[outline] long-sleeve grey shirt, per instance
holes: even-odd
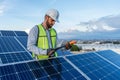
[[[30,31],[28,36],[27,49],[32,52],[36,54],[45,54],[43,55],[47,54],[47,50],[43,50],[43,49],[37,47],[36,45],[37,43],[36,44],[38,37],[38,29],[37,25],[33,27]],[[47,35],[49,44],[50,49],[51,48],[51,44],[49,30],[46,30]],[[56,46],[58,47],[62,45],[62,42],[58,42],[58,39],[57,41],[57,45]]]

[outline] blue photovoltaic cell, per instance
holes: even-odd
[[[65,51],[61,50],[57,50],[58,56],[63,56],[73,54],[71,52],[67,51],[63,50]]]
[[[28,34],[24,31],[14,31],[17,35],[18,36],[28,36]]]
[[[1,31],[2,36],[16,36],[14,32],[12,31]]]
[[[25,36],[18,36],[20,37],[16,37],[21,43],[26,49],[27,47],[27,38],[29,37]]]
[[[3,76],[2,79],[0,78],[2,80],[19,80],[19,77],[18,79],[17,74],[11,74],[9,75]]]
[[[22,63],[20,64],[16,64],[14,65],[16,69],[16,72],[20,72],[29,71],[30,68],[29,67],[27,64],[28,63]]]
[[[2,36],[0,31],[0,38]]]
[[[23,61],[30,60],[32,60],[32,55],[31,57],[30,53],[27,52],[27,49],[25,51],[25,48],[27,48],[27,42],[27,36],[23,36],[19,37],[14,34],[17,34],[17,32],[18,32],[19,36],[21,32],[21,36],[23,34],[25,34],[25,32],[21,31],[16,31],[16,33],[15,32],[11,31],[1,31],[2,35],[0,38],[0,63],[3,64],[11,63]]]
[[[67,60],[68,59],[76,66],[85,74],[92,80],[99,80],[97,79],[104,80],[119,80],[120,78],[120,76],[117,74],[120,74],[120,69],[113,65],[108,62],[100,57],[94,53],[86,53],[88,54],[77,55],[71,56],[67,56]]]
[[[12,75],[15,79],[13,79],[13,80],[17,79],[15,80],[36,80],[34,79],[41,80],[77,80],[75,79],[80,80],[86,80],[76,69],[63,58],[53,58],[55,59],[44,60],[36,61],[32,61],[24,63],[14,64],[12,65],[0,66],[0,70],[2,70],[0,75],[0,79],[3,80],[1,79],[8,80],[7,77],[8,79],[9,75],[14,74],[14,76]],[[7,76],[6,79],[3,77],[6,76]],[[5,73],[4,70],[5,70],[7,69],[7,70]],[[4,67],[8,67],[9,68],[4,68]],[[9,72],[7,72],[8,70]],[[10,71],[9,70],[10,68]]]
[[[0,53],[6,52],[10,52],[21,51],[25,51],[23,47],[20,45],[14,37],[0,37]]]
[[[5,67],[1,66],[0,67],[0,77],[3,76],[10,74],[12,74],[16,72],[14,68],[14,66],[10,65],[8,66],[3,66]]]
[[[18,62],[22,61],[31,60],[33,59],[31,55],[30,57],[30,54],[27,52],[15,52],[17,53],[12,53],[0,54],[1,62],[2,64],[11,63]]]
[[[24,31],[13,31],[1,30],[0,32],[0,36],[2,33],[2,36],[28,36],[28,34]]]
[[[111,50],[103,50],[105,51],[101,51],[97,52],[98,54],[102,56],[106,59],[107,59],[113,63],[120,67],[120,55],[116,53]]]
[[[18,73],[18,75],[20,79],[21,80],[35,80],[35,78],[32,72],[30,71],[24,71],[26,72],[22,72]]]

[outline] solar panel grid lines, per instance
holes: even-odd
[[[23,49],[23,45],[22,47],[21,44],[18,44],[20,43],[16,40],[17,34],[16,35],[17,31],[15,34],[15,31],[4,31],[3,29],[2,33],[0,30],[0,33],[4,36],[0,36],[0,53],[1,65],[4,64],[6,64],[20,61],[31,60],[32,58],[29,51],[26,51],[24,47]],[[20,38],[22,38],[22,37],[21,33],[22,33],[24,32],[19,31],[19,36],[17,37],[21,36]],[[26,39],[27,42],[27,38],[23,38]],[[26,37],[28,36],[23,36]],[[23,33],[25,34],[25,32]],[[25,40],[24,41],[25,43]]]
[[[16,45],[12,40],[12,39],[8,37],[8,38],[4,40],[7,40],[5,44],[7,44],[7,46],[9,49],[7,50],[15,51],[13,50],[17,51],[17,48],[15,47]],[[13,36],[13,38],[14,38],[14,37]],[[18,47],[19,47],[19,46],[18,45]]]
[[[119,70],[115,70],[111,72],[106,75],[102,76],[102,78],[100,80],[106,80],[106,79],[110,78],[111,80],[119,80],[120,79],[119,76],[114,75],[114,73],[116,73],[116,71],[119,71]],[[114,76],[113,75],[114,75]],[[116,78],[115,78],[116,77]]]
[[[40,62],[47,74],[49,79],[56,78],[56,79],[59,78],[65,79],[62,77],[65,77],[59,74],[62,73],[64,74],[66,71],[66,74],[68,74],[66,69],[64,67],[64,71],[63,72],[59,72],[61,71],[61,65],[63,69],[63,66],[60,64],[59,63],[55,58],[54,61],[56,62],[52,63],[53,61],[53,59],[50,59],[46,61],[47,60],[45,60],[41,62]],[[58,64],[59,64],[59,65],[58,66]],[[58,70],[58,68],[59,68],[59,69]],[[69,74],[69,76],[70,76],[70,75]]]
[[[30,60],[18,62],[11,63],[5,64],[0,65],[0,67],[8,66],[11,65],[22,64],[30,62],[39,61],[37,60],[33,59],[35,60]]]
[[[28,36],[19,36],[17,37],[16,35],[16,37],[21,43],[26,49],[27,47],[27,40]]]
[[[0,49],[0,53],[7,52],[21,51],[25,50],[20,46],[20,45],[15,39],[14,37],[0,37],[0,47],[1,45]]]
[[[15,70],[16,71],[11,71],[8,73],[6,72],[5,71],[6,75],[2,75],[5,73],[1,73],[1,77],[0,75],[1,79],[5,78],[3,77],[6,76],[8,77],[8,75],[14,74],[15,79],[17,80],[19,78],[21,80],[36,80],[34,79],[41,80],[43,79],[50,80],[48,79],[52,80],[56,79],[63,80],[67,80],[71,79],[75,80],[78,79],[76,80],[80,79],[87,80],[75,69],[70,67],[72,66],[70,64],[66,64],[68,65],[66,68],[66,65],[62,65],[62,62],[59,61],[66,61],[63,63],[67,63],[66,60],[65,60],[62,58],[55,58],[57,59],[52,59],[40,61],[27,61],[22,63],[18,62],[15,64],[11,63],[12,67],[11,65],[9,69],[12,68],[11,70],[12,70],[14,66]],[[4,66],[8,66],[10,65],[5,65],[3,66],[4,65],[0,66],[0,69],[4,70],[3,69]],[[74,74],[76,73],[77,75]],[[70,77],[65,77],[68,76]],[[9,79],[4,79],[7,80]],[[49,64],[46,64],[47,63]],[[25,77],[27,78],[24,78]]]
[[[7,54],[6,56],[7,60],[9,63],[14,62],[13,58],[14,59],[10,54]]]
[[[8,53],[0,54],[0,58],[1,58],[3,64],[11,63],[16,62],[23,61],[30,60],[34,59],[25,51],[20,51],[22,52],[18,52],[10,53],[11,52]]]
[[[0,52],[3,52],[3,49],[2,46],[3,48],[2,44],[1,46],[2,42],[0,37]]]
[[[69,63],[64,59],[63,61],[63,57],[62,60],[60,58],[60,61],[62,61],[62,63],[60,63],[62,67],[62,74],[61,74],[65,79],[66,80],[73,79],[77,80],[75,79],[80,80],[78,79],[86,80],[85,77],[82,76],[81,73],[80,73]],[[66,76],[70,76],[70,78],[67,77],[67,79]],[[69,73],[68,74],[68,72],[69,72]],[[65,75],[62,75],[63,74]]]
[[[2,51],[3,49],[3,52],[9,51],[8,50],[8,47],[10,47],[8,44],[9,39],[7,42],[4,38],[6,37],[0,37],[1,39],[1,41],[0,41],[2,45],[0,46],[2,46],[1,49]],[[8,46],[6,46],[7,43]],[[5,48],[7,49],[4,49]],[[5,50],[6,51],[4,51],[4,50]]]
[[[76,75],[75,75],[71,72],[74,68],[70,66],[72,65],[68,64],[66,65],[67,62],[65,60],[64,61],[62,57],[60,60],[59,58],[60,62],[62,58],[62,61],[64,62],[60,63],[61,64],[57,67],[61,67],[60,66],[62,67],[62,71],[59,73],[63,73],[60,75],[64,78],[63,79],[67,80],[65,79],[78,79],[78,78],[85,79],[85,78],[80,77],[81,74],[75,70],[73,71],[76,71],[76,74],[79,74],[79,77]],[[66,76],[69,76],[69,78],[68,77],[66,78]]]
[[[106,58],[100,55],[95,53],[97,55],[103,59],[104,60],[115,66],[116,68],[120,69],[120,66],[117,65],[112,62]]]
[[[24,31],[13,31],[15,32],[17,36],[28,36],[28,34]]]
[[[15,37],[15,38],[20,45],[24,48],[26,52],[28,52],[31,57],[32,57],[32,56],[29,51],[25,48],[21,42]]]
[[[14,32],[13,31],[3,30],[1,32],[3,36],[15,36]]]
[[[84,76],[87,80],[91,80],[87,75],[76,66],[73,64],[75,63],[73,63],[66,58],[64,59],[69,63],[78,71],[80,71],[78,72],[82,74],[82,76]]]
[[[0,79],[2,80],[6,80],[4,79],[8,80],[6,79],[10,80],[12,77],[9,76],[12,75],[13,75],[15,71],[14,67],[11,65],[10,66],[6,66],[2,67],[0,65],[0,72],[1,70]],[[2,75],[2,79],[1,77]],[[15,80],[14,78],[13,80]]]
[[[15,31],[13,31],[16,37],[17,36],[18,36]]]
[[[98,54],[108,59],[110,61],[119,66],[120,66],[120,55],[110,50],[108,50],[107,53],[103,53],[106,51],[103,51],[97,52]],[[101,53],[102,54],[100,54],[100,53]]]
[[[0,53],[1,54],[9,54],[12,53],[10,54],[15,53],[27,52],[25,51],[15,51],[13,52],[4,52]]]
[[[0,38],[2,35],[1,30],[0,32]]]
[[[102,77],[107,76],[107,78],[110,79],[107,75],[109,74],[107,73],[112,73],[114,71],[118,70],[119,71],[118,67],[117,69],[114,65],[112,65],[108,62],[103,59],[94,53],[88,53],[90,54],[86,54],[71,56],[67,56],[68,59],[73,63],[74,63],[74,65],[78,67],[82,72],[83,70],[83,74],[84,73],[89,77],[91,78],[89,79],[105,79]],[[120,77],[117,76],[117,78],[115,77],[113,77],[114,80],[118,78],[119,80]],[[109,67],[111,69],[106,69]],[[118,75],[114,73],[113,75]]]
[[[22,31],[14,31],[10,30],[12,31],[6,30],[1,30],[0,33],[1,36],[28,36],[28,34],[26,32]]]
[[[107,75],[107,73],[113,72],[111,70],[107,70],[107,68],[111,68],[112,70],[116,70],[117,68],[115,68],[116,67],[110,64],[110,65],[108,64],[108,65],[105,63],[105,61],[104,62],[100,62],[104,64],[103,66],[101,65],[101,68],[100,67],[98,71],[99,71],[105,74],[106,74],[106,75],[101,75],[101,74],[98,74],[101,75],[101,78]],[[112,69],[111,66],[115,67]],[[96,74],[99,72],[96,72]],[[109,63],[107,62],[107,63]],[[107,65],[105,66],[105,65]],[[88,66],[88,67],[90,67]],[[103,70],[105,70],[103,71]],[[114,79],[116,79],[114,78]],[[98,64],[98,63],[97,63]],[[105,64],[104,63],[105,63]],[[95,68],[94,69],[95,69]]]

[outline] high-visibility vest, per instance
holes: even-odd
[[[44,50],[45,49],[49,49],[48,37],[47,36],[46,32],[44,28],[40,23],[38,26],[39,31],[38,32],[38,39],[37,43],[36,43],[38,47]],[[50,35],[52,46],[52,48],[55,48],[56,44],[56,38],[57,34],[55,30],[56,29],[51,28],[50,31]],[[33,58],[41,59],[45,59],[49,57],[48,55],[41,55],[43,54],[35,55],[33,52],[32,55]],[[55,57],[57,57],[57,53],[55,51]]]

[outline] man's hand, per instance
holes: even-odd
[[[76,41],[74,40],[71,41],[66,43],[65,46],[65,47],[67,50],[71,48],[73,44],[76,44]]]
[[[55,50],[53,49],[48,49],[47,51],[47,55],[50,57],[54,57]]]
[[[65,47],[67,50],[71,48],[72,47],[69,43],[68,41],[65,45]]]

